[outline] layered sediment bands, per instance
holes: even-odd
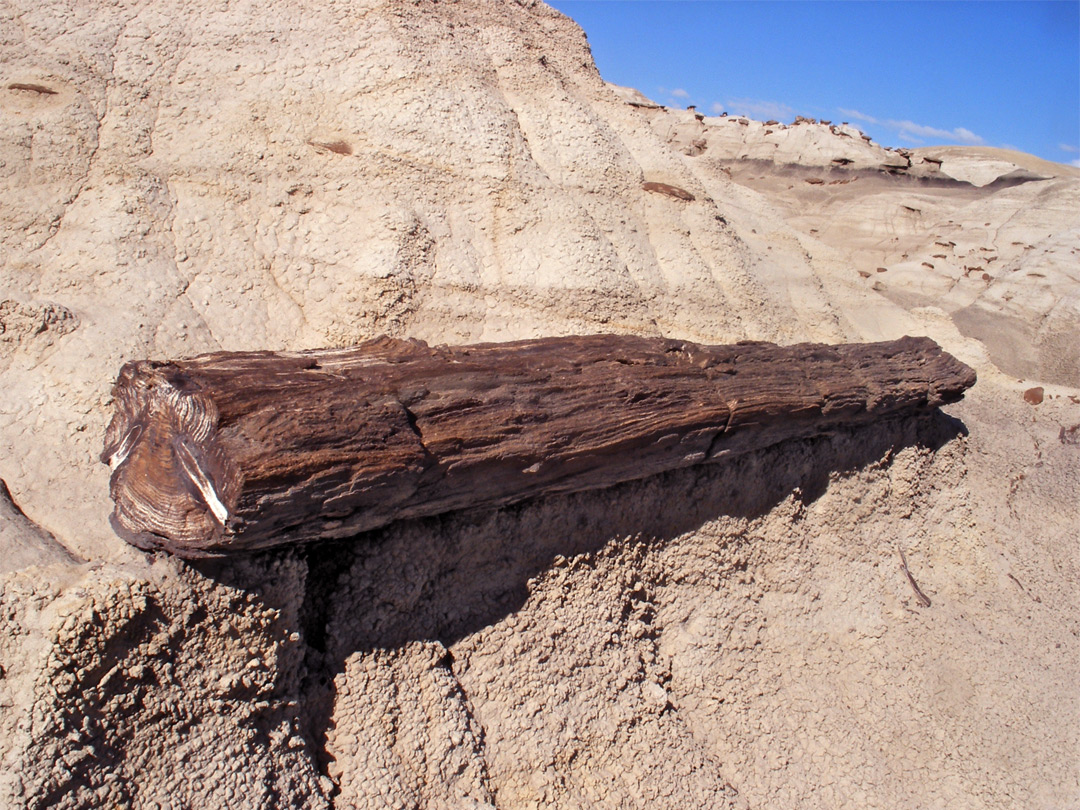
[[[925,410],[958,400],[975,381],[974,372],[926,338],[846,345],[743,343],[718,347],[640,337],[602,335],[452,347],[382,338],[343,351],[216,353],[174,362],[137,361],[124,365],[114,390],[116,411],[107,432],[102,460],[112,466],[113,525],[122,536],[143,549],[163,548],[185,557],[211,556],[290,543],[346,536],[394,521],[470,507],[503,505],[541,494],[597,488],[895,414]]]

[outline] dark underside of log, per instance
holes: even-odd
[[[101,459],[112,466],[113,525],[121,536],[143,549],[165,549],[185,557],[213,556],[298,542],[345,537],[399,520],[477,506],[496,507],[544,494],[597,488],[894,415],[924,411],[959,399],[975,381],[975,372],[924,337],[872,344],[779,346],[762,342],[708,347],[675,340],[601,335],[453,347],[381,338],[350,349],[286,353],[216,353],[174,362],[137,361],[124,365],[114,389],[115,410]]]

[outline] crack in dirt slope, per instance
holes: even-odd
[[[282,2],[254,6],[187,0],[109,6],[18,1],[0,8],[0,465],[14,505],[1,511],[0,638],[0,807],[500,807],[1062,808],[1079,805],[1080,543],[1076,327],[1079,173],[1014,154],[963,149],[887,151],[849,127],[803,121],[788,127],[670,110],[601,81],[580,28],[533,0]],[[927,334],[979,372],[979,384],[946,414],[869,426],[613,488],[394,526],[338,544],[197,565],[133,551],[109,529],[108,470],[97,461],[116,373],[126,359],[190,355],[212,349],[299,349],[355,343],[383,332],[447,343],[607,331],[720,343],[744,339],[854,341]],[[921,603],[900,566],[897,546],[931,605]],[[1023,397],[1036,384],[1045,390],[1038,406]]]

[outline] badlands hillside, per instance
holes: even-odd
[[[1066,808],[1080,806],[1080,498],[1080,172],[1025,155],[969,147],[886,150],[843,122],[761,122],[664,108],[599,76],[580,28],[537,0],[280,0],[276,2],[13,0],[0,4],[0,471],[0,807],[9,808]],[[196,564],[132,549],[110,529],[109,469],[99,462],[113,381],[124,361],[228,350],[346,346],[380,334],[453,344],[607,331],[699,341],[858,342],[925,334],[977,370],[979,381],[962,402],[931,418],[896,420],[598,491],[397,524],[350,541]],[[900,552],[930,605],[919,599],[900,564]]]

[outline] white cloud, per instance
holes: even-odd
[[[718,102],[714,102],[710,107],[710,112],[714,115],[719,115],[724,112],[726,108],[723,104]]]
[[[1071,160],[1069,165],[1080,168],[1080,158],[1076,158],[1078,159]]]
[[[1063,143],[1059,143],[1058,145],[1061,150],[1070,153],[1075,153],[1080,152],[1080,148],[1072,145]]]
[[[881,124],[897,131],[899,136],[906,136],[909,140],[931,138],[958,141],[965,144],[976,145],[984,143],[982,138],[966,128],[958,127],[951,131],[919,124],[908,120],[890,120],[882,121]]]
[[[842,108],[838,108],[838,111],[847,117],[852,119],[874,124],[879,123],[877,119],[856,110]]]
[[[950,141],[970,145],[981,145],[986,143],[982,137],[963,127],[948,130],[916,123],[909,120],[880,119],[852,109],[838,108],[839,112],[848,117],[862,122],[877,125],[893,131],[900,140],[915,144],[924,143],[926,139]]]
[[[951,131],[954,138],[968,144],[975,145],[986,143],[982,137],[963,127],[958,127]]]
[[[728,100],[725,108],[733,113],[761,120],[768,119],[789,119],[794,117],[795,111],[791,106],[777,102],[757,99],[742,98]]]
[[[676,98],[684,99],[688,99],[690,95],[685,89],[679,88],[674,88],[670,93],[670,95]]]

